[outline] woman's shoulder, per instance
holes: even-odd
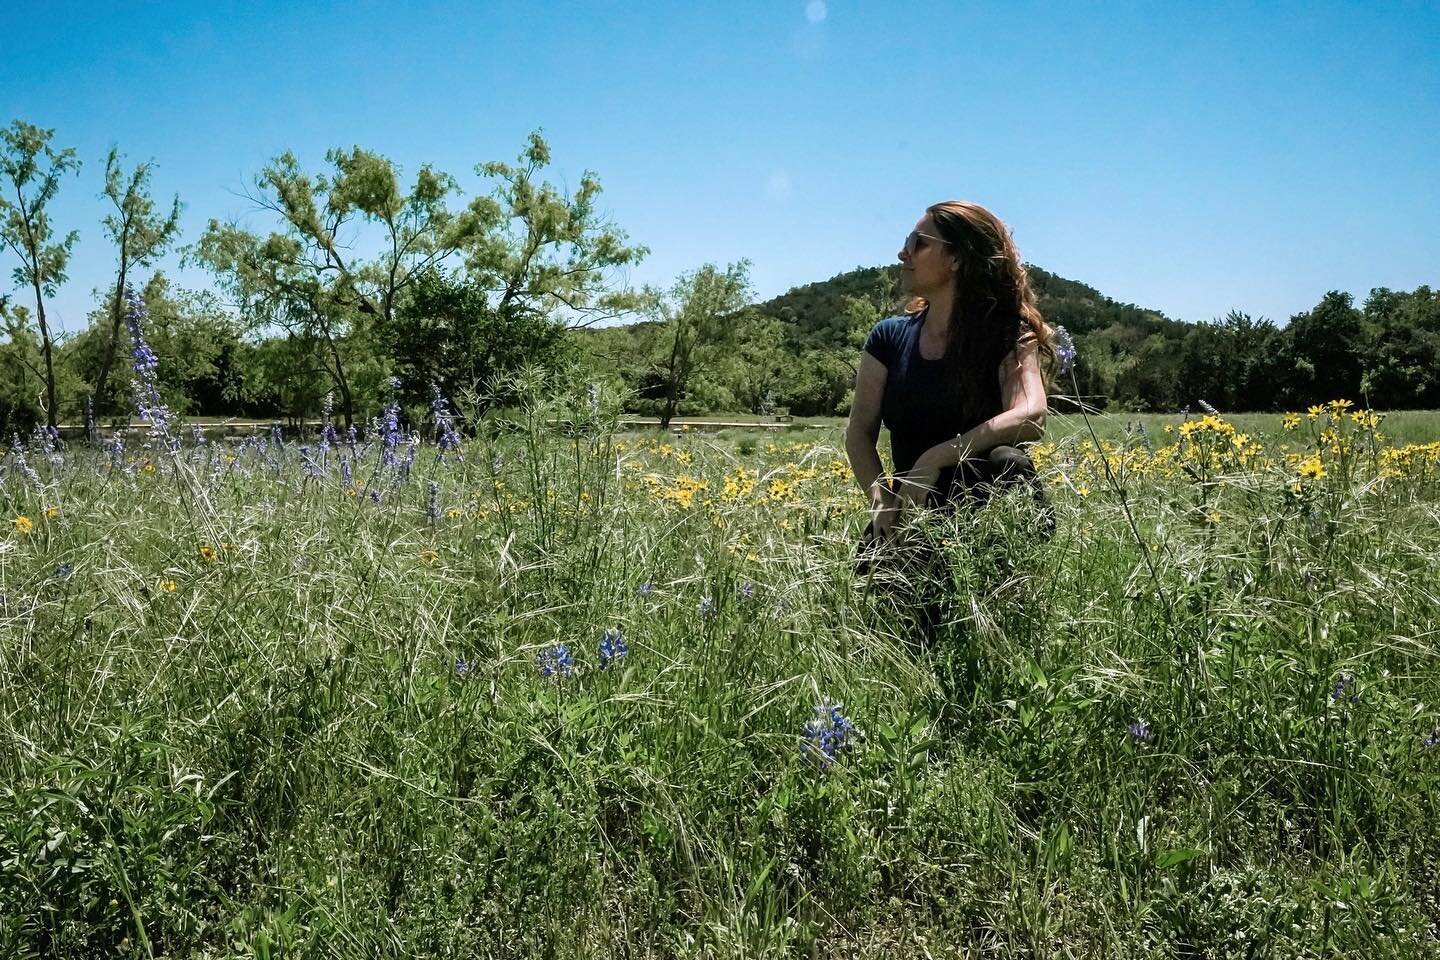
[[[863,348],[888,366],[903,343],[913,319],[911,315],[902,314],[885,318],[877,322],[866,338]]]

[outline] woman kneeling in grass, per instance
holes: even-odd
[[[1038,313],[1025,270],[1006,226],[984,207],[961,200],[930,205],[900,250],[902,285],[911,296],[904,314],[878,322],[863,345],[846,437],[847,454],[857,481],[869,496],[872,517],[863,542],[887,541],[906,511],[922,505],[948,509],[959,503],[976,506],[984,503],[999,484],[1029,482],[1041,507],[1046,535],[1053,522],[1030,459],[1019,445],[1042,437],[1048,405],[1043,370],[1055,369],[1055,334]],[[890,430],[894,476],[883,477],[877,443],[881,422]]]

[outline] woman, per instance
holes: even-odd
[[[911,296],[905,315],[884,319],[871,331],[863,347],[846,435],[847,452],[856,480],[869,496],[872,518],[865,539],[888,540],[907,508],[923,504],[945,508],[957,502],[984,503],[995,484],[1029,481],[1038,502],[1044,502],[1030,459],[1017,445],[1042,437],[1047,409],[1044,370],[1055,368],[1054,333],[1037,311],[1025,270],[1006,226],[983,206],[963,201],[948,201],[928,207],[900,251],[902,285]],[[876,444],[882,422],[890,430],[894,476],[884,478]]]

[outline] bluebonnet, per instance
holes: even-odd
[[[399,404],[393,402],[384,406],[378,427],[382,446],[382,466],[391,467],[396,465],[397,459],[395,450],[401,440],[401,432],[399,428]]]
[[[650,581],[645,581],[638,587],[638,594],[642,597],[648,596],[652,590],[652,585]]]
[[[427,507],[427,513],[429,521],[432,525],[438,521],[439,513],[439,484],[432,479],[428,484]]]
[[[341,475],[344,486],[348,488],[351,484],[353,475],[352,472],[351,461],[347,458],[342,458],[340,462],[340,467]]]
[[[1071,372],[1076,355],[1076,350],[1073,339],[1067,330],[1063,326],[1055,325],[1053,329],[1054,338],[1053,346],[1059,365],[1058,374],[1063,377]]]
[[[151,432],[168,438],[171,413],[161,399],[156,378],[158,359],[144,338],[142,325],[148,314],[144,300],[127,287],[122,296],[126,302],[126,322],[132,343],[132,392],[137,414],[141,420],[150,424]]]
[[[1424,742],[1425,748],[1432,748],[1440,744],[1440,726],[1437,726],[1433,732],[1428,736]]]
[[[1148,722],[1142,719],[1138,719],[1127,726],[1127,732],[1133,741],[1147,744],[1153,742],[1154,738],[1154,734]]]
[[[537,664],[543,676],[548,677],[556,676],[561,677],[567,677],[572,675],[575,669],[573,655],[566,644],[556,644],[542,651],[537,656]]]
[[[606,667],[612,662],[625,656],[628,652],[628,647],[624,640],[622,632],[618,629],[606,629],[599,644],[599,653],[601,668]]]
[[[371,489],[369,492],[369,496],[372,502],[377,504],[381,502],[381,494],[379,489]]]
[[[302,457],[302,469],[305,475],[310,478],[317,478],[320,472],[318,466],[311,456],[311,448],[307,445],[303,445],[299,447],[299,451]]]
[[[455,451],[456,459],[463,462],[463,456],[460,452],[461,439],[454,425],[454,416],[438,385],[432,381],[432,412],[435,420],[438,452],[435,461],[441,461],[448,451]]]
[[[472,664],[468,661],[462,658],[458,658],[455,662],[455,671],[458,676],[465,676],[472,670]]]
[[[739,593],[743,598],[748,599],[752,598],[754,595],[754,584],[748,581],[740,585],[739,589]]]
[[[1331,694],[1331,700],[1337,702],[1346,698],[1347,691],[1349,691],[1349,701],[1354,702],[1358,700],[1358,692],[1355,687],[1353,676],[1343,672],[1338,678]]]
[[[333,409],[333,390],[326,393],[322,403],[322,418],[324,422],[320,437],[319,449],[322,463],[327,460],[329,451],[339,444],[339,439],[331,420]]]
[[[14,449],[11,453],[16,464],[22,473],[30,483],[39,490],[43,485],[41,479],[36,471],[30,466],[22,452],[18,449]]]
[[[87,393],[85,405],[85,434],[87,441],[93,444],[97,438],[97,432],[93,409],[93,397]]]
[[[73,566],[67,562],[61,562],[55,569],[54,575],[58,579],[65,579],[69,577],[73,571]]]
[[[843,714],[841,703],[830,704],[823,702],[814,707],[814,716],[804,724],[801,746],[802,755],[823,769],[833,764],[841,752],[852,750],[858,732],[852,721]]]
[[[708,619],[716,616],[715,607],[711,597],[707,595],[703,597],[697,606],[697,612],[703,617]]]
[[[416,432],[411,434],[408,440],[408,445],[405,458],[400,465],[399,477],[408,479],[412,469],[419,442],[419,434]]]
[[[272,424],[270,435],[270,442],[275,446],[283,448],[284,444],[282,426],[278,423]]]

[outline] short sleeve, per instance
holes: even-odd
[[[897,356],[906,318],[902,317],[892,317],[881,321],[870,331],[861,349],[873,356],[889,369],[893,365]]]

